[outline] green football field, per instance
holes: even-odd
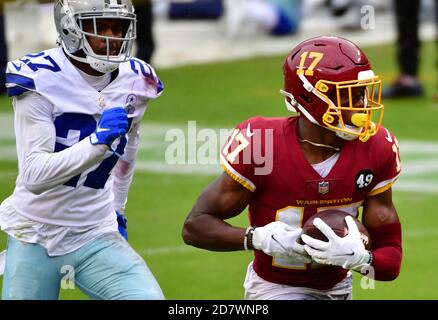
[[[242,285],[248,262],[252,259],[252,254],[247,252],[224,253],[207,251],[186,246],[181,239],[182,224],[200,192],[220,172],[219,165],[170,166],[165,163],[164,155],[171,141],[167,135],[172,128],[187,134],[188,121],[196,121],[197,132],[204,128],[229,129],[249,117],[258,115],[271,116],[286,116],[287,112],[279,91],[282,85],[282,72],[283,55],[223,63],[196,65],[157,71],[166,86],[162,97],[156,101],[151,102],[142,127],[142,142],[138,160],[138,168],[131,189],[126,214],[129,220],[130,243],[144,258],[161,285],[167,299],[243,299]],[[400,142],[403,173],[394,188],[394,199],[403,227],[403,266],[399,278],[390,283],[376,282],[373,288],[363,289],[361,285],[364,281],[359,275],[355,276],[354,299],[437,299],[438,278],[436,272],[438,233],[438,219],[436,215],[438,203],[438,105],[433,98],[437,85],[436,73],[436,50],[433,43],[423,45],[422,54],[421,78],[426,85],[427,94],[426,98],[391,101],[383,101],[385,108],[384,125],[396,134]],[[8,196],[13,190],[17,170],[14,149],[13,121],[10,103],[4,96],[0,101],[0,201]],[[380,75],[386,85],[397,75],[393,46],[378,46],[364,49],[373,63],[375,72]],[[61,299],[84,299],[88,298],[77,290],[61,290]],[[247,212],[229,222],[242,226],[247,226]],[[0,236],[0,252],[5,246],[6,238],[3,232]],[[190,150],[186,150],[186,158],[194,157]]]

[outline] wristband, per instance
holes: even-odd
[[[251,226],[246,229],[246,230],[244,238],[244,250],[247,251],[254,249],[253,246],[252,239],[254,230],[255,229]]]

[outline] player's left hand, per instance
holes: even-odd
[[[360,237],[360,233],[356,224],[350,215],[345,218],[348,229],[348,235],[344,237],[339,237],[321,218],[315,218],[313,224],[327,237],[328,242],[315,239],[307,235],[302,235],[301,237],[305,244],[304,248],[314,261],[321,264],[339,266],[346,269],[351,269],[359,271],[364,267],[369,265],[370,257],[370,252],[366,250]]]
[[[127,240],[128,240],[127,223],[127,219],[124,215],[124,214],[118,211],[116,211],[118,226],[119,233]]]

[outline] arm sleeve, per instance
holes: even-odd
[[[402,246],[401,225],[399,222],[385,225],[368,230],[372,239],[373,247],[372,253],[373,257],[372,267],[374,268],[374,276],[376,280],[383,281],[391,281],[398,277],[401,268],[402,256]]]
[[[114,206],[115,210],[122,213],[124,212],[127,201],[129,189],[134,175],[136,158],[138,151],[140,137],[139,132],[140,123],[134,123],[128,134],[128,141],[123,156],[118,161],[113,172],[113,182]]]
[[[104,145],[92,145],[89,141],[89,139],[85,139],[62,151],[55,153],[56,132],[52,117],[53,106],[49,101],[38,94],[30,92],[13,98],[13,103],[15,114],[15,130],[18,156],[21,163],[19,164],[23,182],[27,189],[36,194],[39,194],[52,188],[62,184],[87,169],[103,160],[108,147]]]

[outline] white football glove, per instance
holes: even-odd
[[[360,237],[360,233],[356,224],[351,216],[347,216],[345,219],[348,229],[348,235],[344,237],[339,237],[321,218],[315,218],[313,224],[328,238],[328,242],[315,239],[307,235],[302,235],[301,237],[305,244],[304,247],[307,252],[315,262],[322,264],[339,266],[345,269],[350,269],[362,272],[363,268],[369,267],[369,263],[371,258],[370,252],[366,250]]]
[[[254,248],[262,251],[268,255],[278,258],[292,258],[305,263],[310,263],[311,260],[304,248],[304,246],[298,243],[297,239],[302,235],[302,228],[297,229],[292,227],[285,223],[280,221],[275,221],[264,226],[255,228],[252,239]]]

